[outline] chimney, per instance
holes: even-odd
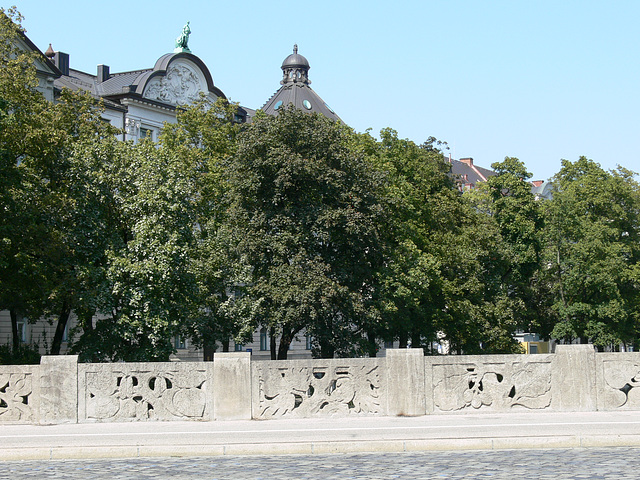
[[[461,158],[460,160],[461,162],[466,164],[470,166],[473,166],[473,158],[469,157],[465,158]]]
[[[544,182],[544,180],[537,180],[530,182],[532,183],[534,187],[540,187]]]
[[[69,76],[69,54],[61,52],[55,52],[53,59],[55,65],[61,72],[64,76]]]
[[[110,67],[106,65],[101,64],[97,66],[97,83],[101,83],[109,79],[110,77]]]

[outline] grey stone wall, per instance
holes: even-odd
[[[640,410],[640,353],[596,353],[590,345],[558,346],[555,354],[525,355],[447,356],[424,357],[418,349],[389,350],[384,358],[271,361],[252,361],[249,352],[215,354],[213,362],[78,364],[75,356],[43,357],[40,366],[0,366],[0,423],[49,424],[73,422],[99,422],[192,420],[197,421],[355,415],[418,415],[474,412]]]

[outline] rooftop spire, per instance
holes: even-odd
[[[282,65],[283,77],[281,84],[294,83],[300,82],[305,84],[309,84],[311,83],[308,78],[308,71],[310,67],[306,58],[298,53],[298,48],[297,44],[294,44],[293,53],[284,60]]]
[[[55,53],[52,47],[52,44],[50,43],[48,48],[45,53],[45,56],[50,59],[54,59],[53,58],[55,55]]]

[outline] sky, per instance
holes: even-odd
[[[259,109],[280,86],[281,65],[296,43],[309,62],[312,87],[346,123],[361,133],[369,129],[375,137],[382,128],[392,127],[402,137],[421,143],[431,136],[448,143],[452,158],[472,157],[476,165],[487,167],[509,156],[522,160],[534,179],[548,179],[561,169],[561,158],[573,161],[584,155],[609,170],[619,165],[640,172],[638,141],[640,130],[640,1],[542,0],[453,0],[389,1],[327,0],[316,2],[247,0],[237,1],[156,0],[147,4],[118,0],[96,3],[67,0],[14,0],[30,39],[44,52],[50,42],[55,50],[70,54],[70,67],[94,74],[98,64],[109,65],[112,73],[152,67],[161,55],[173,51],[175,40],[188,20],[192,31],[188,47],[207,64],[216,85],[230,99],[250,108]]]

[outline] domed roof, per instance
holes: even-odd
[[[293,53],[286,57],[282,64],[282,69],[296,67],[303,67],[310,68],[308,60],[303,56],[297,53],[298,49],[297,45],[298,44],[294,45]]]
[[[280,82],[282,86],[266,103],[262,109],[265,113],[272,115],[276,115],[279,109],[288,105],[292,105],[301,110],[310,113],[318,113],[335,121],[341,121],[338,116],[310,86],[311,81],[308,78],[309,63],[305,57],[298,54],[298,48],[295,44],[293,53],[286,58],[282,64],[283,78]]]

